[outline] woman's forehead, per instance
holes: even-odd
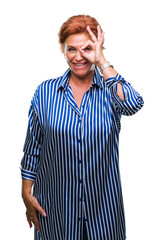
[[[90,36],[86,33],[79,33],[77,34],[73,34],[68,37],[67,38],[65,42],[67,46],[74,46],[79,47],[86,43],[89,39],[90,41]]]

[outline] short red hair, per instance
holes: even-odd
[[[89,25],[90,27],[90,28],[97,38],[97,27],[99,24],[96,19],[88,15],[77,15],[75,16],[70,17],[67,21],[63,23],[61,27],[58,35],[59,37],[59,44],[60,42],[62,52],[64,52],[64,44],[68,36],[73,35],[71,34],[84,33],[88,33],[86,29],[86,26]]]

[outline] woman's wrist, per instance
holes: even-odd
[[[100,70],[102,66],[108,62],[105,58],[103,58],[97,63],[97,66]]]

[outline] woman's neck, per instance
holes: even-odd
[[[76,75],[71,71],[70,73],[69,80],[69,85],[72,86],[70,85],[75,85],[77,87],[86,87],[91,86],[92,82],[93,82],[94,72],[95,71],[93,71],[85,76],[84,77],[80,77]]]

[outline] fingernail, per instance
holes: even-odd
[[[43,216],[46,217],[46,213],[44,212],[43,211]]]

